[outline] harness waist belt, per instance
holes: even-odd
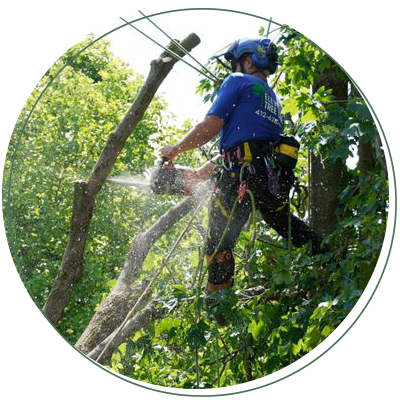
[[[274,146],[275,140],[271,139],[272,140],[255,140],[247,142],[244,142],[227,150],[224,155],[225,159],[229,165],[233,166],[237,166],[246,163],[252,163],[255,159],[260,158],[267,155],[273,155],[274,150]]]

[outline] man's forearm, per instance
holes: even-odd
[[[218,132],[208,129],[207,125],[203,121],[194,127],[185,137],[174,146],[178,153],[185,152],[199,147],[210,141]]]
[[[217,135],[224,125],[224,121],[218,117],[214,115],[206,115],[203,121],[199,123],[182,139],[178,143],[174,145],[168,145],[163,147],[161,151],[162,156],[169,159],[173,159],[181,153],[197,148],[203,145],[208,142]]]
[[[200,179],[208,179],[211,175],[215,167],[215,164],[218,159],[220,156],[221,155],[217,155],[210,161],[209,161],[201,167],[196,170],[196,176]]]

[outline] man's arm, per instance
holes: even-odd
[[[199,179],[209,179],[215,167],[215,164],[220,157],[219,153],[217,156],[213,157],[213,159],[209,161],[199,168],[195,170],[196,176]]]
[[[210,141],[213,137],[217,135],[224,125],[224,121],[218,117],[214,115],[209,114],[205,116],[203,121],[199,123],[182,139],[178,143],[174,145],[168,145],[162,148],[161,151],[162,156],[167,158],[172,159],[176,157],[181,153],[201,146]]]

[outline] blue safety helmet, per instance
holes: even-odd
[[[225,60],[231,64],[231,69],[235,70],[237,61],[245,54],[250,54],[255,65],[260,69],[268,69],[272,75],[276,70],[278,65],[278,56],[276,47],[269,38],[248,39],[239,39],[225,47],[212,56],[220,61],[222,61],[218,58],[224,56]]]

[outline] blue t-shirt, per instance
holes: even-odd
[[[230,75],[223,81],[217,96],[208,113],[215,115],[222,119],[225,123],[220,134],[220,148],[221,152],[225,151],[241,143],[255,139],[276,139],[279,135],[283,133],[282,126],[281,111],[282,107],[279,100],[274,92],[265,81],[255,76],[236,72]]]

